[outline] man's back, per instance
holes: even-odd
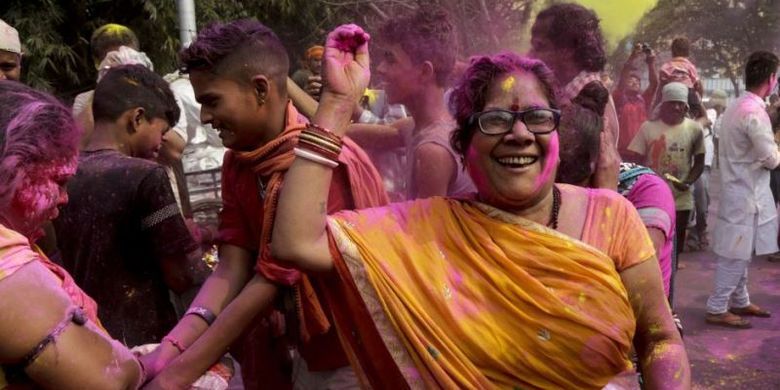
[[[69,202],[62,210],[61,216],[55,221],[59,247],[62,252],[64,265],[82,288],[99,303],[99,317],[110,334],[130,346],[157,341],[176,323],[176,316],[168,296],[168,289],[163,279],[160,261],[166,255],[191,252],[196,246],[184,224],[162,167],[149,161],[128,157],[114,150],[98,150],[81,153],[78,172],[68,184]]]

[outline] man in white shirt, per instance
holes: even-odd
[[[770,52],[761,51],[751,54],[745,67],[746,94],[731,103],[723,115],[719,135],[719,145],[721,196],[716,225],[713,234],[714,239],[713,248],[718,260],[714,290],[707,302],[706,321],[711,324],[739,328],[749,328],[752,324],[742,316],[770,317],[769,312],[750,302],[747,287],[747,269],[753,254],[760,255],[770,254],[778,251],[778,226],[777,213],[769,185],[770,171],[780,165],[780,152],[774,140],[770,119],[766,111],[764,100],[777,88],[778,57]]]

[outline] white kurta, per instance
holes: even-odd
[[[713,251],[721,256],[733,259],[750,260],[754,251],[758,255],[773,253],[778,251],[777,239],[778,231],[777,212],[769,185],[770,169],[777,167],[780,162],[780,152],[774,140],[770,119],[766,111],[764,102],[759,96],[747,91],[743,96],[731,103],[723,114],[719,134],[719,146],[721,195],[717,218],[713,234],[714,240]]]

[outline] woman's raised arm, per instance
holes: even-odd
[[[313,127],[303,132],[296,154],[297,158],[285,175],[283,187],[280,194],[271,245],[272,254],[276,260],[289,262],[304,270],[327,270],[331,268],[333,260],[328,247],[328,239],[326,229],[327,203],[333,168],[340,149],[339,137],[343,136],[350,121],[352,111],[370,80],[368,45],[369,35],[356,25],[341,25],[328,35],[323,62],[323,79],[325,84],[318,108],[312,119]]]

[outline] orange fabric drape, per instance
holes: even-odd
[[[297,144],[300,132],[305,129],[308,121],[299,114],[292,103],[288,101],[285,129],[277,138],[256,150],[248,152],[235,152],[237,159],[243,163],[249,164],[266,185],[265,197],[263,201],[264,216],[262,223],[260,246],[260,259],[256,270],[274,282],[292,286],[297,290],[298,296],[302,297],[298,315],[300,322],[300,334],[304,342],[312,335],[325,333],[330,325],[320,304],[317,299],[315,291],[309,278],[298,271],[276,262],[270,255],[270,244],[279,192],[282,186],[284,174],[296,158],[293,150]],[[371,163],[369,157],[350,139],[344,138],[339,162],[346,167],[350,183],[350,188],[356,209],[385,205],[389,202],[378,173]]]
[[[629,357],[635,324],[633,313],[613,260],[601,251],[529,221],[493,214],[488,206],[457,200],[433,198],[356,212],[342,212],[329,219],[331,236],[338,248],[336,269],[349,269],[352,286],[358,291],[367,310],[351,309],[356,317],[367,312],[394,363],[410,388],[560,388],[601,389],[613,377],[630,367]],[[347,349],[349,355],[368,349],[367,343],[358,343]],[[338,325],[343,324],[343,316],[333,315]],[[373,366],[360,374],[370,377]],[[362,326],[357,318],[351,325]]]

